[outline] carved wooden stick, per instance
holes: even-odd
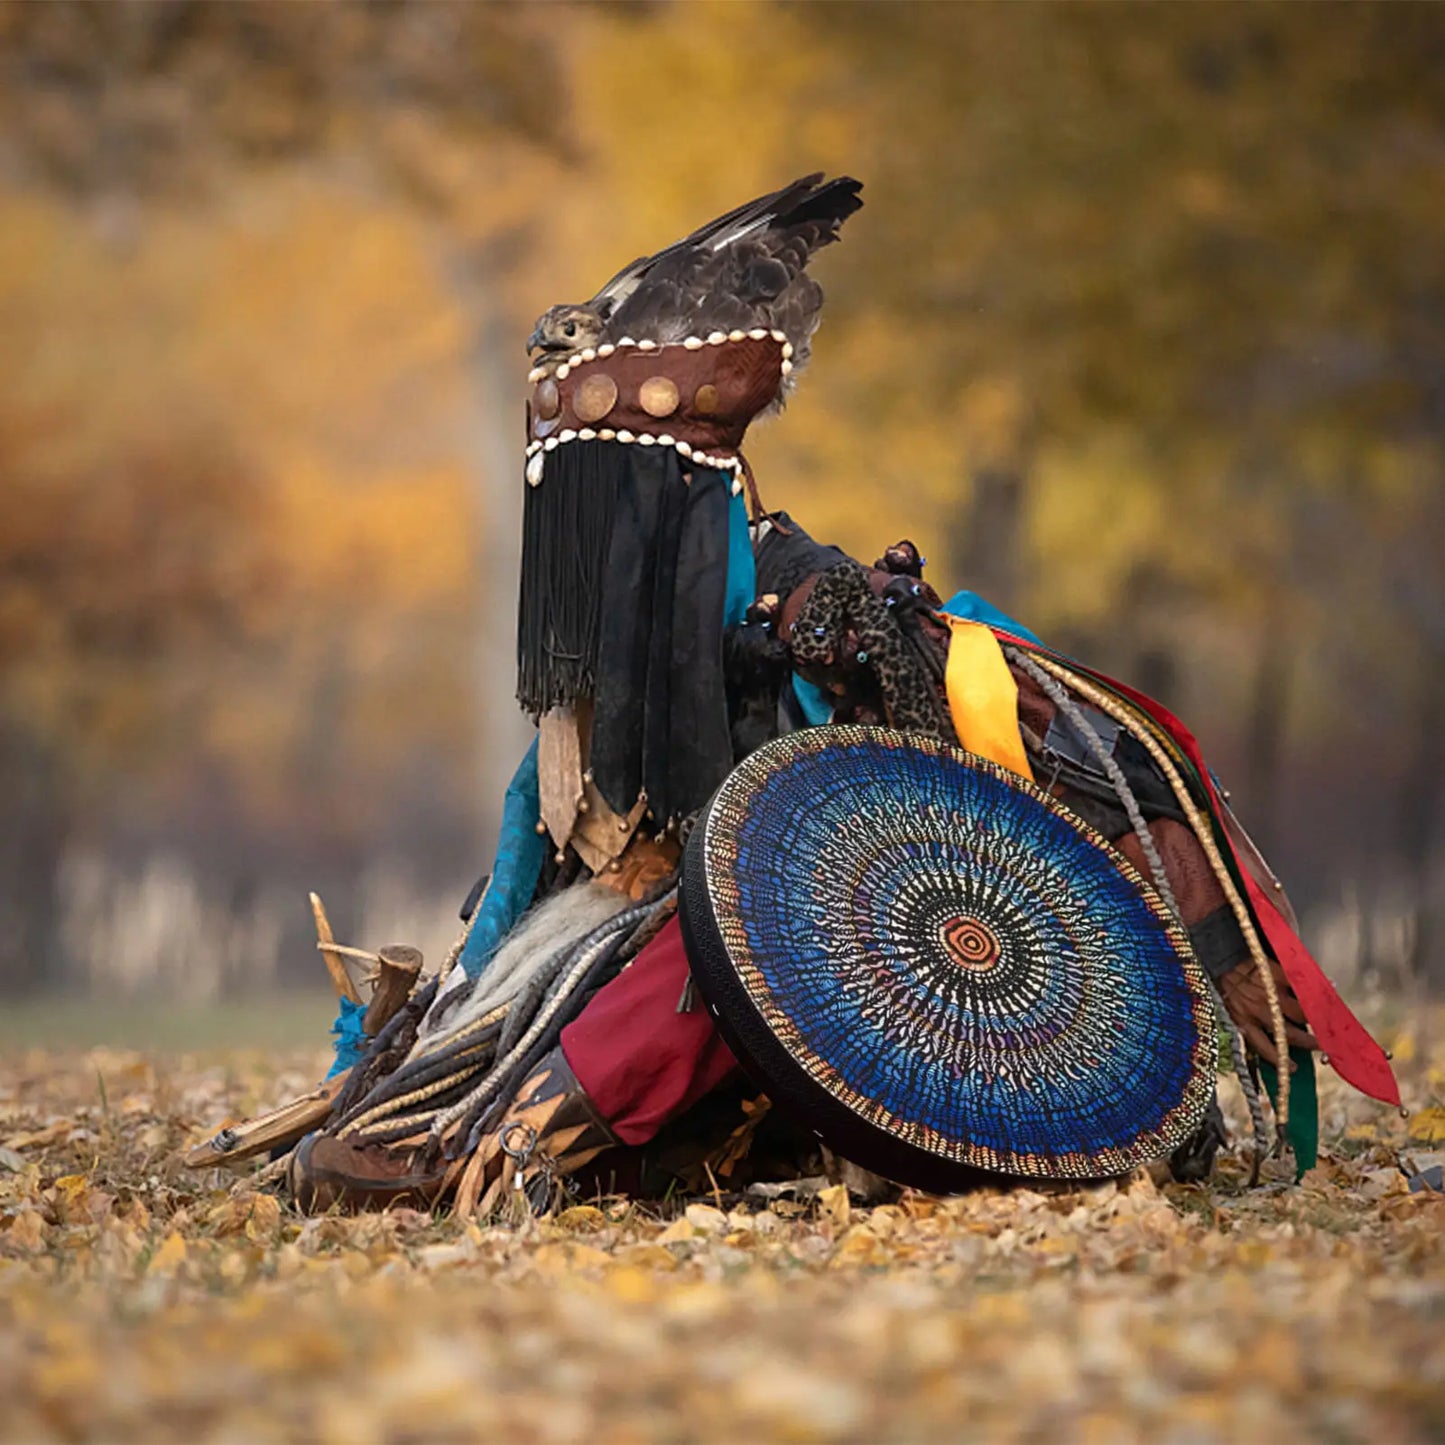
[[[183,1157],[184,1164],[193,1169],[240,1162],[277,1147],[290,1147],[326,1121],[336,1097],[346,1082],[348,1071],[325,1082],[315,1090],[259,1117],[221,1130],[215,1135],[192,1147]]]
[[[420,950],[406,945],[389,945],[379,950],[378,955],[380,968],[373,996],[363,1022],[364,1032],[374,1036],[405,1003],[410,996],[423,964],[423,956]]]
[[[311,892],[309,896],[319,942],[327,969],[338,995],[356,1004],[362,1003],[361,995],[352,981],[339,952],[326,946],[334,944],[334,936],[322,900],[316,892]]]

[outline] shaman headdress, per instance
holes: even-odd
[[[579,737],[577,769],[626,837],[646,814],[660,830],[700,808],[733,765],[722,671],[722,628],[752,600],[752,563],[743,490],[748,471],[740,449],[751,419],[782,402],[817,328],[823,293],[805,270],[813,250],[835,239],[840,222],[860,206],[857,181],[812,176],[730,213],[656,255],[631,264],[586,304],[555,306],[541,317],[530,343],[539,360],[531,373],[518,646],[518,701],[542,723],[545,753],[549,717]],[[587,794],[581,790],[542,813],[558,846],[570,837]],[[612,850],[583,841],[583,861],[593,867]]]

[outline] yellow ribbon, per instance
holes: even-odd
[[[1019,729],[1017,687],[993,630],[980,623],[949,616],[952,632],[947,660],[945,682],[950,714],[962,748],[986,758],[1030,780],[1035,781]]]

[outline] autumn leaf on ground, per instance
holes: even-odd
[[[62,1054],[16,1066],[0,1057],[0,1101],[25,1099],[12,1133],[42,1133],[0,1177],[0,1440],[113,1439],[188,1445],[197,1439],[363,1441],[495,1438],[553,1442],[667,1439],[914,1442],[939,1440],[1148,1439],[1175,1429],[1201,1441],[1431,1440],[1445,1414],[1445,1376],[1435,1366],[1445,1294],[1445,1195],[1410,1188],[1404,1172],[1440,1157],[1428,1138],[1402,1150],[1403,1122],[1322,1075],[1322,1161],[1299,1189],[1281,1180],[1250,1190],[1246,1160],[1226,1154],[1210,1186],[1156,1182],[1147,1171],[1085,1187],[991,1187],[946,1200],[915,1193],[871,1207],[821,1176],[742,1194],[726,1186],[664,1202],[577,1197],[555,1216],[518,1229],[412,1211],[306,1219],[252,1177],[187,1170],[148,1142],[164,1126],[183,1149],[182,1101],[204,1096],[216,1116],[244,1113],[243,1097],[276,1102],[314,1073],[314,1061],[283,1058],[210,1072],[194,1060],[151,1060],[145,1108],[103,1110],[86,1070]],[[1429,1104],[1431,1057],[1401,1073],[1411,1104]],[[1234,1136],[1248,1137],[1241,1100],[1224,1086]],[[1441,1109],[1431,1103],[1411,1121],[1433,1131]]]

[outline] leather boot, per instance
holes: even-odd
[[[400,1206],[426,1210],[436,1203],[460,1170],[443,1158],[427,1169],[418,1166],[421,1140],[394,1145],[366,1145],[315,1132],[305,1137],[293,1155],[288,1178],[297,1207],[306,1214],[321,1214],[337,1208],[349,1212]]]

